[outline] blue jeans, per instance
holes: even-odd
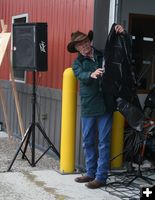
[[[110,153],[110,136],[112,124],[112,114],[107,113],[101,116],[89,117],[82,117],[82,122],[83,142],[83,146],[85,158],[87,176],[92,177],[101,182],[105,183],[108,176],[109,167]],[[98,153],[96,150],[96,134],[97,132],[98,140]]]

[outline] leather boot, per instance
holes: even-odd
[[[83,183],[91,181],[95,180],[94,179],[94,178],[87,176],[83,176],[75,178],[75,181],[79,183]]]
[[[105,183],[95,180],[94,180],[90,182],[89,181],[86,185],[85,183],[85,186],[91,189],[95,189],[100,188],[106,185]]]

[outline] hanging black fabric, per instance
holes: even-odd
[[[103,86],[103,92],[105,97],[105,101],[107,108],[108,111],[115,110],[117,105],[116,98],[120,97],[128,102],[129,102],[136,105],[134,106],[140,105],[136,92],[137,86],[135,71],[132,65],[132,41],[130,35],[125,31],[121,34],[116,34],[115,28],[116,24],[114,23],[111,28],[110,32],[108,35],[106,43],[104,52],[105,66],[105,72],[102,78]]]
[[[117,101],[117,110],[122,113],[125,118],[130,126],[131,127],[137,131],[141,132],[142,130],[143,132],[143,128],[145,117],[142,111],[137,107],[132,104],[121,98],[119,98],[115,101]]]

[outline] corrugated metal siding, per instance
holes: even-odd
[[[59,151],[60,145],[61,113],[61,94],[60,90],[56,89],[45,88],[39,87],[41,88],[37,88],[37,92],[36,115],[36,122],[38,122],[45,131],[49,138]],[[32,88],[30,85],[20,84],[22,83],[17,83],[17,88],[19,99],[20,106],[21,110],[21,114],[23,121],[24,128],[25,132],[32,122]],[[12,93],[12,89],[11,82],[7,81],[0,81],[1,86],[3,87],[6,101],[7,108],[7,112],[9,124],[11,130],[11,134],[17,136],[17,137],[21,137],[18,120],[17,115],[16,107],[15,106],[14,97]],[[40,131],[36,127],[36,145],[40,146],[40,148],[44,148],[47,144],[45,140]],[[1,121],[5,124],[2,108],[0,106],[0,121]]]
[[[52,89],[50,88],[39,87],[36,92],[37,92],[36,116],[36,122],[38,122],[45,131],[48,136],[59,152],[60,152],[60,148],[61,126],[61,103],[62,91],[58,89]],[[12,93],[12,89],[11,82],[4,80],[0,80],[0,85],[3,87],[6,101],[9,126],[11,130],[11,134],[17,137],[21,137],[18,120],[17,113],[15,105],[14,97]],[[21,110],[22,119],[23,119],[24,130],[26,130],[32,122],[32,87],[29,85],[21,83],[16,83],[19,98],[19,102]],[[77,113],[76,134],[76,166],[84,168],[84,158],[82,144],[81,122],[80,119],[80,102],[78,97]],[[36,127],[36,145],[42,149],[46,150],[47,144],[41,134]],[[0,106],[0,121],[3,122],[5,128],[5,122],[3,114],[2,106]]]
[[[9,30],[10,32],[11,28],[11,17],[19,14],[28,13],[29,17],[29,22],[38,22],[40,21],[48,23],[48,48],[48,72],[41,72],[39,76],[39,85],[52,88],[62,88],[62,76],[64,69],[71,65],[72,62],[76,55],[72,55],[67,52],[66,47],[70,39],[71,32],[78,30],[80,30],[87,33],[92,28],[93,24],[93,18],[94,0],[25,0],[0,0],[0,18],[5,20],[5,23],[8,24]],[[5,59],[3,66],[0,70],[0,79],[9,79],[9,70],[8,63]],[[27,82],[30,83],[32,82],[31,72],[29,72],[27,76]]]

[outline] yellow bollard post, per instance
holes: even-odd
[[[125,120],[123,116],[120,112],[116,111],[118,112],[114,112],[113,117],[112,133],[111,140],[111,159],[114,159],[111,162],[111,168],[114,169],[120,169],[122,167],[123,161],[123,154],[124,138],[124,126]]]
[[[60,173],[73,173],[75,169],[75,141],[76,123],[76,119],[77,99],[77,81],[73,73],[72,68],[68,68],[64,71],[63,76],[63,80],[62,99],[62,110],[61,129],[61,135],[60,164]]]

